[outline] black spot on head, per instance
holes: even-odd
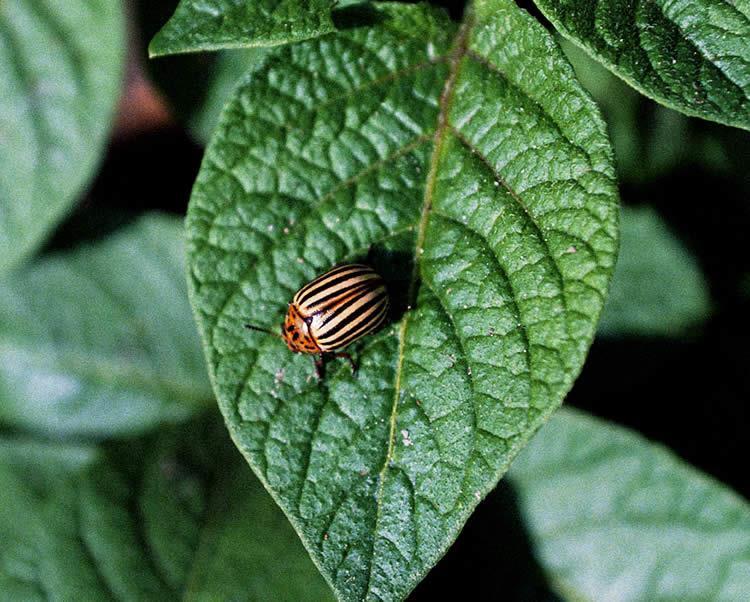
[[[299,339],[299,332],[294,332],[292,336],[292,339],[295,341]],[[291,330],[293,330],[292,328]]]
[[[289,332],[293,332],[295,329],[295,328],[294,324],[289,324],[287,327],[287,331]]]

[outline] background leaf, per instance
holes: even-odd
[[[205,97],[190,119],[189,126],[199,141],[205,145],[209,142],[218,121],[221,112],[242,77],[250,72],[260,68],[268,54],[268,50],[264,48],[251,48],[242,50],[229,50],[218,53],[207,88]]]
[[[685,464],[667,450],[630,431],[570,410],[558,411],[518,458],[509,473],[540,560],[565,598],[573,600],[735,600],[743,598],[750,587],[750,506],[736,494]]]
[[[90,448],[13,439],[0,440],[0,535],[4,536],[0,554],[0,600],[44,600],[48,591],[65,600],[162,600],[166,599],[201,600],[329,600],[332,596],[282,513],[278,510],[228,441],[224,427],[216,420],[199,421],[149,440],[130,442],[106,453]]]
[[[404,597],[447,549],[480,499],[494,486],[520,448],[559,403],[579,371],[603,303],[615,256],[617,208],[610,149],[599,115],[549,34],[510,1],[480,1],[458,33],[442,13],[424,6],[382,5],[366,11],[374,25],[360,28],[356,9],[342,32],[278,51],[240,87],[224,111],[195,185],[188,215],[191,296],[205,344],[215,390],[235,442],[293,522],[317,563],[341,599],[396,599]],[[278,339],[245,331],[245,321],[277,328],[296,288],[338,262],[365,258],[386,274],[396,309],[393,326],[353,347],[361,368],[355,379],[344,365],[332,364],[323,384],[314,381],[311,358],[292,355]]]
[[[51,255],[0,282],[0,422],[53,435],[111,436],[139,432],[165,422],[184,419],[213,399],[200,350],[198,338],[192,326],[184,281],[182,229],[178,219],[152,215],[143,218],[104,242],[69,252]]]
[[[76,200],[92,175],[100,157],[120,89],[124,48],[124,25],[121,4],[116,0],[52,0],[45,2],[31,2],[24,0],[4,0],[0,6],[0,121],[0,273],[4,272],[36,248]]]
[[[249,2],[242,0],[181,0],[173,16],[152,40],[148,50],[151,56],[227,48],[243,48],[280,45],[313,38],[334,31],[334,26],[330,16],[335,0],[256,0]]]
[[[676,336],[688,334],[692,328],[706,319],[711,310],[707,284],[696,261],[682,244],[669,230],[664,222],[653,209],[645,206],[636,208],[623,207],[621,217],[621,234],[620,251],[609,295],[599,325],[598,333],[607,336]]]
[[[631,2],[583,0],[535,0],[541,11],[563,34],[581,46],[595,58],[638,90],[661,103],[687,114],[750,130],[750,3],[746,0],[727,2],[723,0],[655,0],[647,2]]]
[[[573,66],[578,78],[600,107],[608,127],[616,159],[618,180],[642,184],[665,175],[681,166],[696,164],[718,171],[729,171],[734,156],[738,154],[736,142],[727,144],[722,138],[729,133],[741,138],[745,133],[684,115],[657,103],[640,94],[571,42],[561,38],[561,46]]]

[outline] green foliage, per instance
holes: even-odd
[[[0,282],[0,422],[53,435],[113,436],[143,431],[160,424],[186,418],[213,399],[197,337],[191,321],[184,280],[182,229],[177,219],[155,216],[145,217],[123,231],[98,244],[46,257]]]
[[[0,273],[5,272],[34,250],[50,230],[78,199],[99,160],[119,92],[124,51],[124,24],[120,2],[116,0],[52,0],[45,2],[31,2],[27,0],[3,0],[0,4],[0,159]]]
[[[188,214],[190,293],[203,337],[215,391],[236,444],[290,518],[322,572],[341,599],[398,599],[406,595],[447,549],[480,499],[494,486],[520,448],[561,401],[582,365],[608,287],[617,245],[617,208],[610,149],[598,113],[554,42],[539,24],[508,0],[478,1],[458,30],[441,12],[422,6],[390,4],[348,13],[349,23],[341,32],[277,51],[240,86],[223,113],[195,185]],[[330,364],[324,383],[314,381],[311,358],[291,355],[279,339],[245,331],[246,321],[276,329],[296,288],[335,263],[367,257],[389,279],[396,310],[393,325],[353,347],[361,368],[355,378],[344,364]],[[364,13],[370,26],[357,25]]]
[[[621,247],[609,295],[599,325],[599,333],[608,336],[676,336],[688,334],[693,327],[705,320],[710,311],[708,288],[698,265],[687,249],[675,238],[655,211],[648,207],[633,208],[623,207],[621,217]]]
[[[749,588],[750,510],[745,502],[633,433],[562,410],[529,442],[565,397],[582,366],[615,271],[599,332],[608,336],[686,336],[710,311],[707,288],[696,262],[651,209],[623,209],[622,257],[614,270],[618,241],[618,208],[610,145],[599,112],[550,33],[511,0],[473,0],[459,24],[429,4],[278,0],[184,0],[150,46],[151,55],[243,47],[194,64],[172,89],[204,103],[189,125],[209,144],[188,211],[188,284],[212,383],[208,379],[186,296],[182,231],[176,218],[148,215],[104,240],[47,255],[15,271],[7,270],[33,251],[81,193],[99,158],[118,93],[124,49],[122,10],[115,0],[0,1],[0,305],[0,600],[166,600],[329,600],[332,591],[342,600],[402,600],[450,547],[474,509],[509,469],[540,565],[562,595],[574,599],[740,599]],[[539,0],[543,10],[570,38],[639,90],[682,112],[750,129],[750,7],[747,0],[658,0],[640,4],[578,0]],[[393,317],[386,329],[351,346],[360,372],[334,359],[317,382],[310,357],[290,354],[279,338],[245,330],[245,322],[277,329],[296,289],[332,265],[365,260],[385,275],[393,301]],[[741,140],[693,130],[697,120],[650,104],[596,62],[569,47],[579,77],[605,110],[625,179],[640,183],[689,162],[745,173]],[[234,446],[217,416],[195,417],[211,404],[215,392]],[[189,77],[214,64],[207,93]],[[517,550],[508,539],[498,562]]]
[[[190,128],[198,140],[204,144],[208,143],[218,122],[221,111],[235,88],[243,76],[261,67],[268,53],[266,48],[250,48],[248,49],[223,51],[217,54],[204,100],[190,119]]]
[[[733,155],[737,152],[737,144],[726,144],[718,134],[734,132],[741,137],[744,133],[689,117],[654,102],[638,93],[572,43],[562,39],[561,45],[582,84],[590,92],[602,111],[615,152],[618,180],[629,182],[644,183],[666,174],[672,169],[689,164],[698,164],[717,170],[728,170]]]
[[[244,48],[280,45],[316,37],[334,31],[334,25],[330,16],[335,0],[258,0],[238,2],[234,0],[181,0],[173,16],[151,42],[149,52],[151,56],[227,48]]]
[[[536,4],[555,27],[639,91],[667,106],[687,114],[750,130],[750,1],[736,0],[730,3],[723,0],[656,0],[645,2],[623,2],[616,0],[536,0]]]
[[[510,473],[527,526],[541,564],[567,600],[742,600],[750,589],[750,507],[741,497],[690,467],[668,451],[627,430],[566,409],[554,415],[514,463]]]
[[[186,424],[178,430],[167,430],[151,440],[129,442],[106,452],[94,448],[7,438],[0,441],[0,538],[0,600],[44,600],[51,591],[60,600],[257,600],[329,600],[330,593],[283,515],[253,477],[226,437],[225,428],[215,419]]]

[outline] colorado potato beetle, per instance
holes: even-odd
[[[348,359],[354,373],[357,369],[349,353],[340,352],[344,347],[381,327],[387,318],[389,299],[383,278],[370,267],[362,264],[344,264],[336,267],[316,278],[298,290],[289,304],[280,335],[292,352],[318,355],[315,364],[317,376],[321,378],[324,356],[329,355]],[[270,331],[247,323],[246,328],[266,332]]]

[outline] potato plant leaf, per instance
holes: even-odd
[[[649,0],[642,2],[623,2],[616,0],[534,0],[541,11],[560,31],[640,92],[667,106],[687,114],[750,130],[750,2],[745,0]]]
[[[512,466],[509,476],[517,494],[521,511],[541,565],[565,599],[622,601],[637,600],[736,600],[744,598],[750,588],[750,506],[740,496],[687,465],[669,451],[628,430],[570,410],[560,410],[535,437]]]
[[[223,108],[234,89],[245,75],[252,71],[261,67],[269,51],[265,48],[251,48],[242,50],[230,50],[219,52],[214,63],[205,97],[190,118],[189,123],[191,131],[198,141],[205,145],[210,139]]]
[[[91,447],[74,446],[30,440],[0,439],[0,592],[2,600],[46,600],[50,595],[61,600],[270,600],[330,600],[331,594],[286,520],[231,445],[219,420],[200,420],[146,441],[131,441],[107,452]],[[283,559],[284,571],[278,570],[278,560]]]
[[[606,336],[683,336],[707,318],[711,309],[707,283],[696,260],[651,207],[622,207],[620,251],[608,298],[599,323],[598,334]]]
[[[120,2],[113,0],[53,0],[42,2],[23,0],[5,0],[0,3],[0,153],[0,273],[5,272],[34,250],[76,200],[94,172],[101,154],[119,93],[124,52],[124,21]]]
[[[215,391],[235,443],[288,516],[340,600],[394,600],[403,598],[445,552],[478,502],[493,488],[517,452],[562,400],[581,367],[605,297],[616,254],[618,212],[610,149],[599,114],[549,34],[510,0],[478,1],[458,27],[441,12],[423,5],[383,4],[366,9],[376,25],[344,27],[341,32],[279,50],[241,85],[225,109],[204,158],[188,211],[190,289]],[[395,310],[390,327],[350,347],[360,366],[355,378],[345,363],[330,363],[324,381],[316,382],[310,357],[291,354],[278,338],[245,330],[246,322],[277,329],[295,290],[336,263],[367,260],[387,277]]]
[[[162,423],[184,419],[213,400],[196,332],[191,328],[190,311],[184,279],[184,253],[180,220],[159,216],[147,216],[102,243],[48,256],[0,281],[0,422],[17,427],[59,435],[114,436],[144,431]]]
[[[232,48],[242,48],[270,46],[302,41],[334,31],[331,12],[336,0],[181,0],[173,16],[151,41],[148,52],[152,57],[170,54]]]

